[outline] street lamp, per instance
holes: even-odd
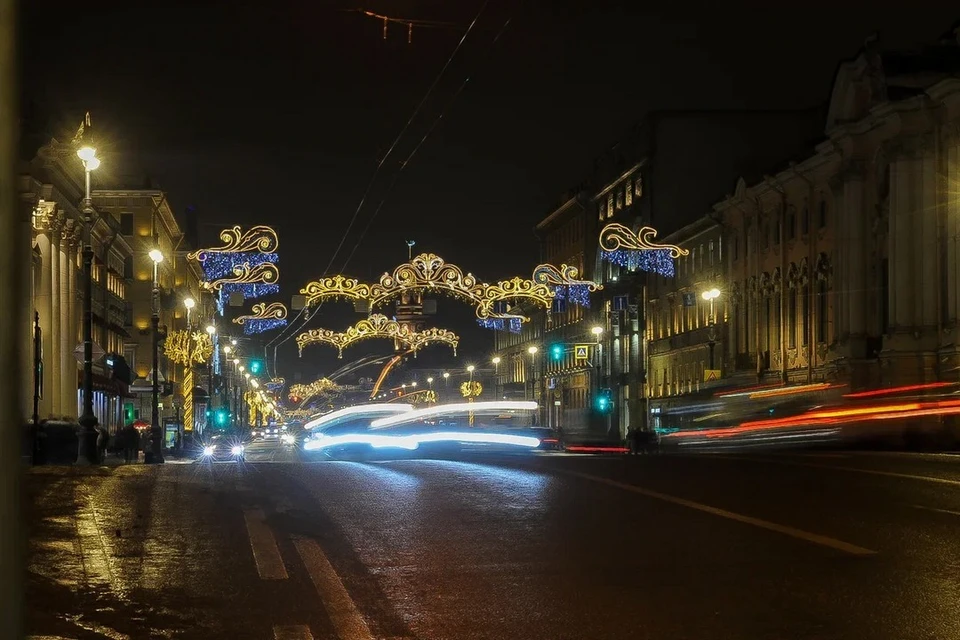
[[[162,252],[155,247],[148,254],[153,264],[152,313],[151,317],[152,331],[152,393],[151,416],[151,430],[152,452],[145,453],[145,463],[163,463],[163,437],[159,417],[159,322],[160,318],[158,268],[164,257]]]
[[[414,380],[411,384],[411,386],[415,388],[416,386],[417,388],[417,382],[415,381]]]
[[[190,317],[191,311],[196,307],[196,301],[191,297],[186,297],[183,301],[184,306],[186,309],[186,319],[187,329],[189,333],[190,327]]]
[[[498,355],[492,358],[492,362],[495,367],[495,377],[494,394],[495,398],[500,398],[499,385],[499,364],[501,363],[501,359]]]
[[[535,399],[535,387],[536,383],[535,378],[536,373],[535,368],[536,361],[535,357],[539,350],[537,346],[533,345],[526,350],[531,357],[531,372],[530,379],[531,399]]]
[[[78,149],[77,154],[83,165],[85,176],[85,192],[83,204],[84,242],[82,253],[82,326],[83,348],[83,410],[79,420],[82,430],[78,455],[78,464],[94,464],[98,462],[97,431],[98,420],[93,409],[93,348],[92,325],[92,266],[93,258],[92,235],[93,211],[91,195],[91,172],[100,167],[100,161],[96,156],[96,150],[88,145]]]
[[[215,326],[211,324],[206,327],[206,332],[211,336],[215,335],[216,333],[216,328]]]
[[[432,377],[428,377],[427,380],[428,385],[432,388],[432,384],[434,380],[434,378]]]
[[[715,301],[722,293],[716,288],[712,288],[702,292],[701,296],[705,301],[709,301],[710,305],[710,309],[708,322],[709,370],[714,371],[715,361],[714,354],[717,335],[716,334]]]
[[[601,337],[604,332],[604,328],[600,326],[594,326],[591,330],[591,332],[595,337],[598,342],[600,341]]]

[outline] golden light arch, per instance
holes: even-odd
[[[407,326],[389,318],[382,314],[373,314],[369,318],[363,319],[341,333],[326,329],[310,329],[297,336],[296,341],[301,353],[304,347],[311,344],[326,343],[338,349],[338,357],[342,358],[343,350],[353,344],[363,340],[377,338],[394,340],[395,350],[402,345],[413,351],[415,355],[418,350],[431,343],[441,343],[452,347],[455,354],[459,341],[459,336],[453,332],[445,329],[433,328],[418,332],[410,330]]]

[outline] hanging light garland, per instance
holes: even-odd
[[[505,330],[516,334],[521,332],[522,324],[522,319],[517,317],[510,317],[506,318],[500,317],[494,318],[478,318],[476,323],[483,328],[501,331]]]
[[[675,261],[678,257],[689,255],[689,251],[675,245],[661,244],[654,241],[658,232],[653,227],[643,227],[635,233],[625,226],[618,223],[610,223],[601,230],[599,238],[602,259],[631,269],[638,269],[668,277],[675,276]]]
[[[552,288],[555,299],[568,301],[586,308],[590,307],[590,293],[603,288],[600,284],[592,281],[579,279],[579,269],[575,266],[563,264],[558,267],[552,264],[546,263],[537,266],[533,273],[533,281],[544,284]]]

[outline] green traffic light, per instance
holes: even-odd
[[[551,357],[554,361],[558,361],[562,359],[563,355],[564,349],[562,344],[555,344],[550,347],[550,351]]]
[[[251,360],[249,363],[249,370],[252,375],[258,375],[262,372],[263,366],[263,362],[260,360]]]

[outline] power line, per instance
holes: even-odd
[[[405,133],[422,109],[447,70],[486,7],[490,0],[485,0],[483,4],[436,77],[433,81],[409,118],[388,149],[385,155],[381,158],[345,231],[323,274],[323,278],[327,276],[333,263],[343,246],[358,217],[359,213],[364,205],[384,163],[390,157]],[[276,348],[283,344],[293,337],[293,333],[278,342],[286,331],[302,318],[307,310],[306,306],[288,327],[266,345],[265,349],[275,344],[274,353],[274,359],[276,363]],[[299,331],[309,321],[309,317],[301,324],[293,332]],[[349,257],[342,268],[345,269],[349,261]]]

